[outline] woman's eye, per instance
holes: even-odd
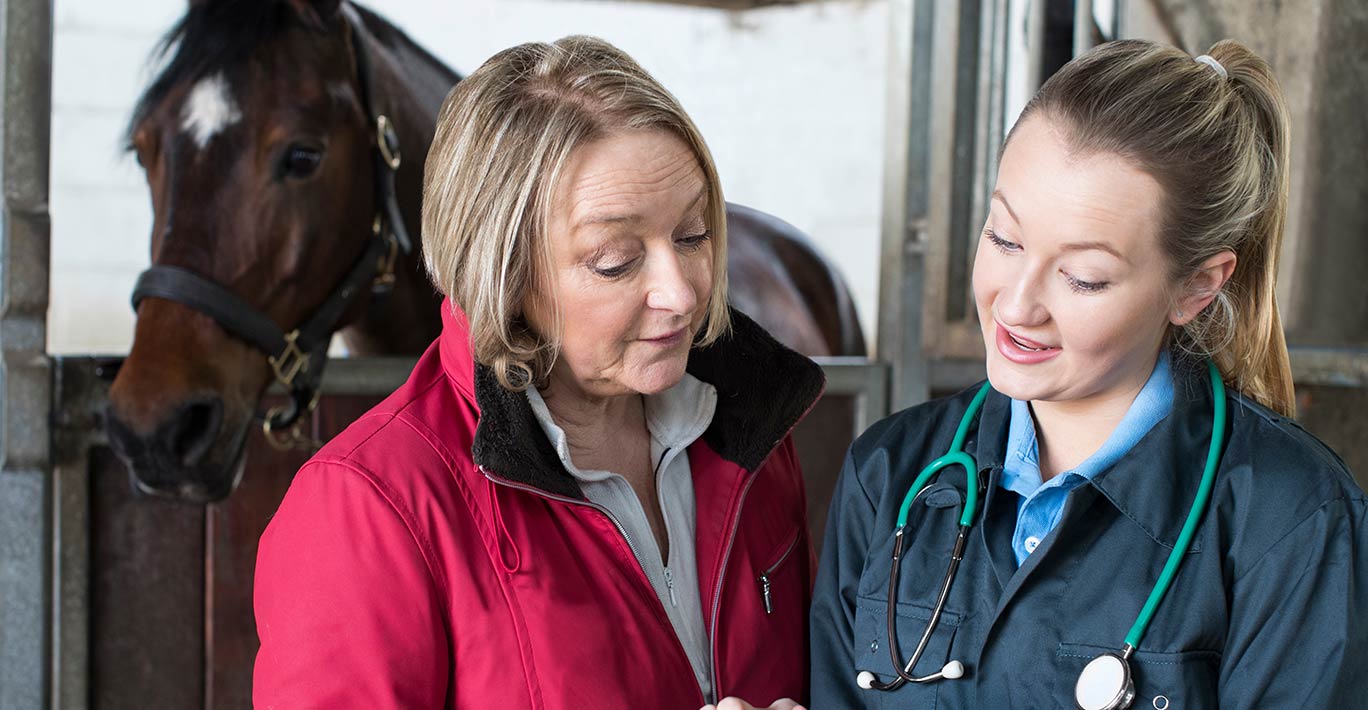
[[[683,236],[675,241],[682,248],[690,251],[698,249],[706,242],[711,239],[711,231],[706,231],[699,234]]]
[[[1000,251],[1004,253],[1014,253],[1020,250],[1020,245],[1003,238],[991,229],[984,229],[984,236]]]
[[[622,276],[628,272],[632,266],[633,261],[629,261],[613,266],[607,266],[593,265],[589,267],[594,273],[601,277],[609,279],[615,279]]]
[[[1077,278],[1067,273],[1061,272],[1065,277],[1068,284],[1072,290],[1078,293],[1096,293],[1105,289],[1109,284],[1109,282],[1103,281],[1088,281]]]
[[[300,178],[308,177],[314,173],[321,162],[322,150],[311,146],[296,144],[288,148],[282,158],[278,173],[281,177]]]

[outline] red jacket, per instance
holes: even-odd
[[[524,396],[501,389],[488,369],[473,363],[464,320],[447,314],[444,333],[422,357],[405,385],[334,439],[301,469],[259,544],[254,601],[261,646],[255,665],[254,702],[258,708],[674,708],[695,710],[704,702],[691,666],[649,581],[611,519],[584,499],[539,427]],[[807,620],[814,563],[806,525],[801,476],[789,432],[822,391],[820,368],[777,343],[738,313],[733,336],[691,353],[688,370],[718,389],[718,407],[710,428],[688,451],[696,493],[698,570],[718,698],[736,694],[762,706],[782,696],[807,697]],[[760,575],[769,580],[769,612]]]

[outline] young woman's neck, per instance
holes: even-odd
[[[1031,401],[1030,406],[1036,426],[1039,470],[1043,481],[1048,481],[1057,475],[1078,466],[1101,447],[1115,430],[1127,413],[1148,380],[1150,372],[1146,371],[1143,377],[1088,399],[1051,402],[1047,401]]]

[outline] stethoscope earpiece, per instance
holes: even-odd
[[[938,672],[919,678],[911,678],[912,682],[921,683],[944,679],[951,680],[962,678],[965,672],[965,666],[958,660],[951,660],[942,667]],[[858,674],[856,679],[858,687],[865,690],[875,689],[884,690],[891,690],[901,686],[907,679],[900,677],[887,684],[880,683],[875,675],[869,671],[863,671]]]

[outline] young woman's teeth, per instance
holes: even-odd
[[[1025,350],[1032,351],[1041,351],[1049,349],[1048,347],[1036,347],[1028,346],[1009,334],[1009,338],[1019,347]]]

